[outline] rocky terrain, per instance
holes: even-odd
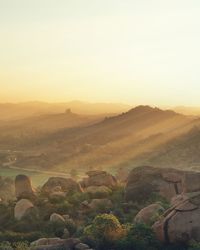
[[[126,181],[121,181],[106,171],[93,170],[86,173],[87,177],[78,182],[71,178],[55,177],[49,178],[43,186],[34,188],[30,178],[24,175],[17,175],[14,183],[9,183],[15,190],[15,196],[6,200],[2,198],[0,204],[0,249],[45,250],[81,250],[85,249],[112,250],[175,249],[200,249],[200,210],[199,206],[200,188],[200,172],[182,171],[174,169],[164,169],[147,166],[133,168]]]

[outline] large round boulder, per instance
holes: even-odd
[[[15,179],[15,194],[17,199],[31,199],[35,197],[34,190],[32,186],[31,180],[28,176],[24,175],[17,175]]]
[[[34,208],[34,206],[31,201],[30,201],[26,199],[22,199],[16,203],[14,210],[14,215],[15,219],[20,220],[26,215],[27,215],[30,210]]]
[[[153,225],[153,229],[155,232],[159,240],[168,243],[180,243],[178,242],[186,243],[192,240],[200,242],[200,191],[195,193],[184,194],[181,201],[180,196],[178,200],[181,202],[176,202],[174,206],[165,212],[162,218]]]
[[[156,168],[148,166],[141,166],[143,167],[138,167],[132,170],[129,175],[125,190],[125,197],[127,201],[145,201],[150,198],[153,193],[156,193],[170,201],[172,197],[182,193],[183,189],[182,183],[182,179],[185,171],[181,171],[174,169],[164,169]]]
[[[134,219],[134,222],[137,223],[142,223],[150,225],[152,225],[154,221],[155,222],[164,211],[164,208],[158,203],[154,203],[156,204],[152,204],[140,210]]]
[[[63,191],[67,196],[67,194],[77,192],[82,192],[82,190],[79,183],[78,183],[74,180],[72,178],[54,177],[50,177],[47,182],[43,185],[42,190],[42,192],[47,194],[50,195],[56,192],[58,192],[57,190],[59,189],[59,193],[62,193],[63,195]]]
[[[90,186],[105,186],[111,189],[115,188],[117,185],[118,184],[116,178],[112,175],[110,174],[105,171],[96,170],[94,171],[88,171],[86,174],[89,176],[81,181],[81,186],[84,188],[86,188]]]
[[[84,192],[89,194],[91,196],[95,198],[102,198],[106,197],[105,198],[109,196],[112,192],[113,191],[109,188],[105,186],[90,186],[86,188],[85,188]]]

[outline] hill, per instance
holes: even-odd
[[[16,155],[17,159],[15,165],[21,167],[44,169],[55,169],[61,171],[68,171],[75,168],[84,171],[88,169],[97,168],[115,169],[130,161],[133,165],[133,159],[137,159],[145,153],[153,152],[160,146],[165,144],[174,138],[189,131],[194,125],[198,123],[196,119],[179,114],[169,110],[163,110],[146,106],[139,106],[119,115],[106,118],[102,121],[94,124],[85,126],[61,129],[55,132],[50,133],[20,140],[16,140],[16,145],[13,140],[11,145],[6,145],[14,150],[18,150],[21,152]]]
[[[63,113],[65,109],[70,109],[74,112],[79,114],[90,115],[109,114],[109,115],[113,113],[120,113],[125,111],[131,107],[129,105],[114,103],[92,103],[77,101],[72,101],[70,102],[57,103],[37,102],[14,103],[0,103],[0,121],[7,120],[16,120],[34,116],[42,115],[47,114],[52,114]]]

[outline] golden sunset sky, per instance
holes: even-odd
[[[32,100],[53,101],[67,101],[76,99],[94,102],[122,102],[132,104],[170,105],[200,105],[200,0],[194,0],[50,0],[0,0],[0,102],[15,102]]]

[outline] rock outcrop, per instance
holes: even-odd
[[[92,250],[88,245],[81,243],[81,241],[79,239],[75,238],[64,239],[56,238],[41,238],[31,243],[31,250]]]
[[[33,199],[35,197],[35,193],[33,188],[32,185],[31,180],[28,176],[24,175],[17,175],[15,179],[15,195],[18,200],[21,199]]]
[[[134,217],[134,222],[137,223],[146,223],[144,224],[152,225],[160,215],[161,214],[164,212],[164,209],[160,204],[156,203],[148,206],[139,211],[135,218]]]
[[[105,197],[105,198],[108,197],[112,192],[113,191],[109,188],[105,186],[90,186],[86,188],[85,188],[84,192],[89,194],[90,195],[95,198],[102,197],[100,198]]]
[[[63,216],[59,214],[55,213],[54,213],[52,214],[51,214],[50,218],[50,222],[54,222],[57,223],[55,222],[61,223],[65,223],[65,220]]]
[[[144,201],[148,199],[153,193],[156,193],[170,201],[172,197],[182,193],[183,190],[182,179],[185,173],[186,172],[174,169],[163,169],[146,166],[138,167],[132,170],[128,178],[127,184],[125,190],[125,197],[127,201]]]
[[[173,199],[173,206],[168,210],[164,214],[162,218],[153,225],[153,228],[156,234],[158,239],[164,242],[170,243],[174,243],[181,242],[185,243],[192,240],[199,242],[200,240],[200,173],[189,172],[184,174],[183,181],[184,192],[180,195]]]
[[[20,220],[26,215],[27,215],[28,211],[33,208],[34,208],[34,206],[31,201],[30,201],[26,199],[22,199],[16,203],[14,210],[14,215],[15,219]]]
[[[105,171],[95,170],[97,171],[90,171],[86,173],[89,176],[81,181],[81,185],[84,189],[85,188],[92,186],[104,186],[111,189],[115,188],[117,185],[117,181],[115,177]]]
[[[79,183],[78,183],[74,180],[70,178],[56,177],[50,177],[47,182],[43,185],[42,190],[42,192],[47,194],[50,195],[54,194],[58,194],[58,193],[63,195],[63,191],[67,196],[67,194],[75,192],[82,192],[82,190]]]

